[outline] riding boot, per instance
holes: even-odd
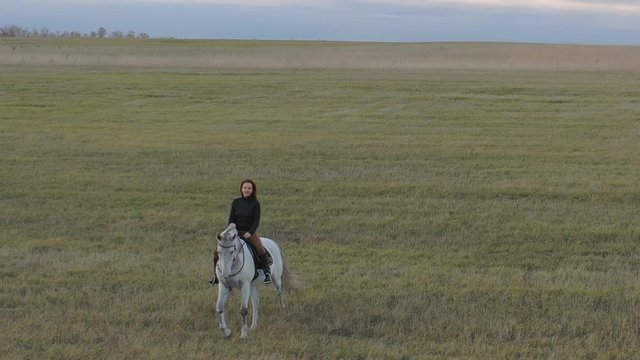
[[[219,283],[219,282],[216,276],[215,271],[214,272],[208,281],[211,286],[212,286]]]
[[[214,284],[218,284],[219,282],[216,275],[216,270],[217,264],[219,257],[217,252],[218,251],[214,252],[214,263],[213,272],[211,277],[208,282],[212,287]]]
[[[267,284],[272,282],[271,277],[269,262],[266,253],[264,254],[259,256],[259,259],[262,267],[264,271],[265,278],[264,279],[264,283],[268,283]]]

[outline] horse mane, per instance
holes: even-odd
[[[227,236],[226,235],[230,233],[235,234],[233,233],[237,234],[237,231],[236,226],[234,223],[230,223],[227,228],[220,233],[218,239],[221,240],[225,241],[227,240]]]

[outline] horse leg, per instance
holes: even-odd
[[[226,302],[231,291],[231,289],[219,283],[218,297],[216,307],[218,313],[219,321],[219,327],[223,333],[225,339],[229,339],[231,335],[231,331],[227,324],[226,320],[225,307]]]
[[[257,329],[259,320],[259,308],[260,300],[259,295],[258,286],[253,286],[252,285],[250,295],[251,293],[252,307],[252,321],[251,328],[250,328],[252,331]]]
[[[249,329],[248,323],[249,325],[248,316],[248,307],[250,295],[251,288],[250,281],[242,283],[241,294],[241,307],[242,323],[242,327],[241,338],[247,338]]]

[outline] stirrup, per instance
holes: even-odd
[[[270,273],[266,272],[265,273],[264,283],[267,284],[272,282],[271,275]]]
[[[208,281],[211,286],[215,285],[213,284],[218,284],[219,282],[216,275],[214,273],[209,280],[210,281]]]

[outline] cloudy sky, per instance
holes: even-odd
[[[167,37],[201,39],[255,39],[422,42],[445,41],[481,41],[640,45],[640,0],[379,0],[83,0],[0,0],[0,26],[15,25],[29,29],[46,27],[51,31],[79,31],[85,34],[104,26],[108,31],[146,33],[153,37]]]

